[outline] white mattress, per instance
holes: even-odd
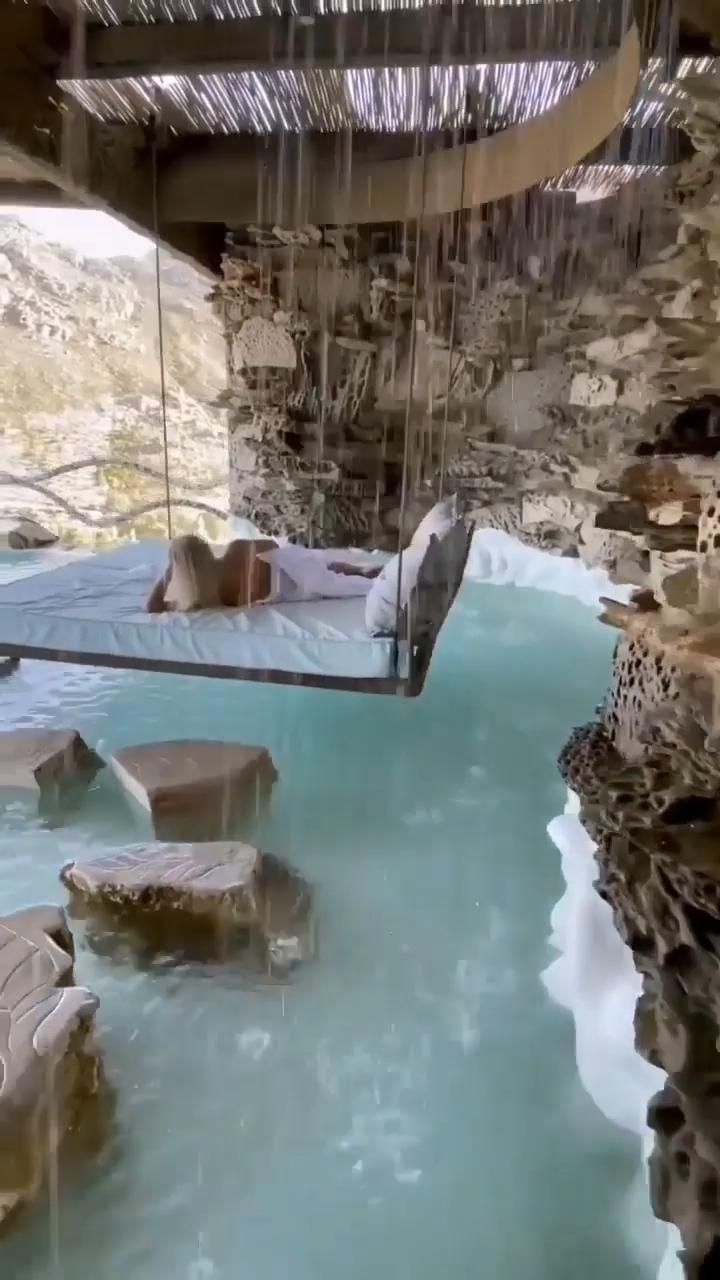
[[[83,559],[0,586],[0,652],[9,646],[87,656],[89,664],[100,657],[181,664],[282,671],[304,675],[379,679],[392,677],[393,640],[370,638],[364,624],[365,598],[343,599],[281,605],[265,605],[245,610],[210,610],[194,614],[148,614],[144,607],[149,591],[167,563],[167,543],[142,542]]]

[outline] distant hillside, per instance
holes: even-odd
[[[57,245],[13,218],[0,216],[0,315],[3,355],[0,385],[0,514],[28,513],[65,538],[83,541],[114,538],[118,532],[151,533],[165,531],[163,459],[158,329],[154,253],[144,258],[86,259]],[[205,298],[210,286],[209,278],[166,256],[161,271],[172,494],[179,528],[195,527],[204,519],[213,533],[218,520],[208,513],[179,505],[184,501],[227,512],[227,440],[224,414],[211,406],[226,382],[223,336]],[[129,523],[121,517],[138,512]]]

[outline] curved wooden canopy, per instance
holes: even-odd
[[[354,163],[349,182],[343,187],[336,172],[320,168],[316,173],[310,200],[309,221],[319,224],[389,222],[415,217],[447,214],[518,194],[577,165],[622,123],[633,98],[641,69],[641,44],[637,26],[633,21],[618,51],[554,106],[530,120],[483,139],[430,154],[424,164],[420,157]]]

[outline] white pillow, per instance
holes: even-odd
[[[366,599],[365,614],[366,627],[371,637],[395,633],[397,624],[398,580],[400,559],[399,555],[388,562],[379,577],[374,580]],[[406,606],[417,579],[427,549],[426,545],[417,545],[413,542],[403,553],[402,558],[400,597],[400,611]]]
[[[457,496],[453,496],[438,502],[425,516],[418,526],[411,540],[411,546],[420,545],[427,546],[433,533],[440,540],[453,528],[457,520]]]

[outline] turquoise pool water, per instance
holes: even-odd
[[[176,737],[225,737],[269,746],[280,774],[262,844],[292,860],[315,885],[320,935],[319,957],[285,990],[239,981],[233,973],[169,970],[146,974],[79,946],[77,976],[101,996],[100,1029],[108,1069],[119,1094],[115,1142],[101,1164],[62,1185],[58,1206],[40,1208],[0,1245],[1,1272],[18,1280],[288,1280],[437,1280],[578,1280],[639,1280],[651,1272],[634,1244],[650,1211],[631,1188],[638,1171],[638,1144],[607,1123],[582,1091],[575,1070],[572,1021],[547,998],[538,976],[548,961],[549,914],[562,889],[557,857],[544,828],[565,802],[554,759],[571,726],[590,716],[606,684],[613,637],[581,605],[548,594],[466,585],[445,628],[425,695],[412,701],[26,664],[0,687],[1,724],[73,726],[104,754],[131,742]],[[47,829],[25,803],[0,804],[0,911],[43,900],[63,901],[56,874],[61,862],[148,834],[105,770],[63,828]]]

